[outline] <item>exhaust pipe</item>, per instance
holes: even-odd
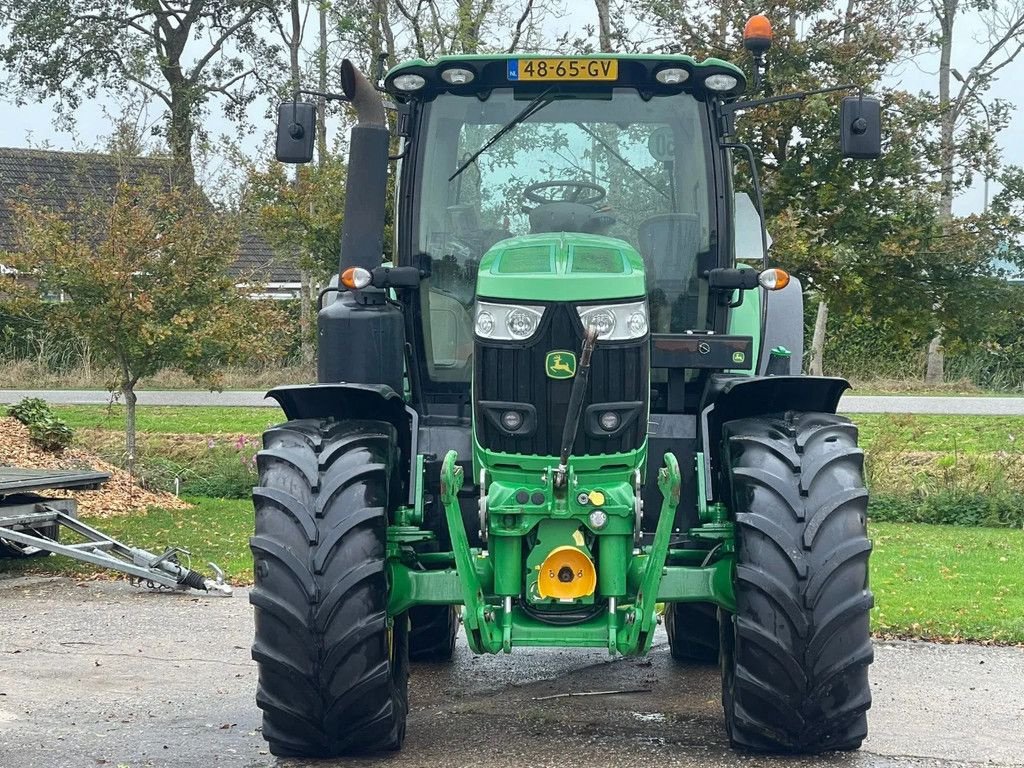
[[[344,59],[341,66],[342,89],[345,96],[349,99],[356,111],[358,124],[365,125],[373,125],[386,127],[385,112],[383,104],[378,92],[369,82],[366,76],[348,59]]]
[[[341,69],[343,93],[348,97],[356,111],[357,123],[351,130],[345,207],[339,264],[339,274],[349,267],[361,267],[370,271],[379,267],[382,261],[390,135],[387,129],[384,106],[379,94],[366,77],[350,60],[344,59]]]
[[[318,382],[323,383],[347,383],[390,387],[394,392],[403,393],[405,353],[404,319],[402,310],[387,302],[385,290],[367,287],[362,289],[343,291],[334,302],[323,306],[318,315]],[[339,260],[339,276],[351,266],[373,271],[382,263],[390,136],[380,95],[367,79],[348,59],[342,63],[342,89],[356,110],[357,122],[350,132],[349,162]]]

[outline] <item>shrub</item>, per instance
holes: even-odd
[[[869,518],[876,521],[921,523],[964,526],[1005,527],[1024,528],[1024,494],[1008,492],[992,495],[944,491],[932,494],[913,493],[897,495],[873,495],[869,503]]]
[[[8,414],[27,426],[31,440],[43,450],[55,452],[62,450],[70,445],[73,439],[73,430],[61,419],[55,416],[49,406],[44,400],[37,398],[25,398],[18,403],[8,408]]]
[[[74,434],[72,429],[61,419],[51,416],[34,422],[28,426],[31,440],[44,450],[53,452],[60,451],[70,446]]]
[[[19,403],[9,406],[8,411],[8,415],[14,417],[23,424],[28,426],[46,419],[54,417],[52,410],[46,402],[39,398],[24,398]]]

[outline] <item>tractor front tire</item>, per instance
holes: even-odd
[[[447,605],[420,605],[409,609],[410,630],[409,639],[409,656],[411,661],[431,663],[448,662],[453,658],[455,640],[459,625],[459,612],[457,606]]]
[[[254,558],[255,584],[250,596],[255,615],[255,638],[251,652],[260,669],[256,700],[263,713],[263,733],[274,756],[322,758],[399,749],[403,741],[407,712],[408,652],[408,615],[388,619],[388,588],[385,565],[387,516],[398,490],[395,476],[398,454],[394,427],[382,422],[294,420],[265,432],[263,450],[258,453],[259,486],[254,489],[255,533],[250,542]]]
[[[867,493],[863,481],[863,453],[857,447],[857,429],[846,419],[831,414],[789,413],[782,415],[733,421],[724,426],[723,461],[728,461],[727,473],[736,526],[736,611],[730,622],[723,621],[722,642],[723,703],[728,734],[733,747],[755,751],[809,753],[857,749],[867,734],[866,712],[872,703],[867,670],[873,658],[868,616],[874,601],[868,587],[868,562],[871,546],[866,534]]]
[[[717,606],[711,603],[672,603],[667,606],[665,613],[665,624],[672,658],[678,662],[694,664],[716,664],[719,659],[719,622]]]

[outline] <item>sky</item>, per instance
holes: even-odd
[[[53,103],[37,103],[21,106],[5,101],[6,120],[0,121],[0,147],[41,147],[64,150],[87,150],[97,148],[110,132],[111,116],[123,108],[110,97],[84,101],[76,116],[74,131],[61,131],[53,124]],[[214,108],[206,124],[212,136],[226,135],[237,139],[249,157],[266,156],[270,150],[272,126],[265,116],[267,105],[264,101],[250,109],[250,118],[255,130],[243,135]],[[937,92],[938,59],[936,55],[921,57],[903,64],[891,74],[886,84],[914,92],[925,90]],[[984,46],[976,40],[985,29],[981,19],[976,13],[965,13],[958,19],[952,65],[964,73],[980,56]],[[547,31],[552,37],[567,30],[578,31],[583,25],[594,23],[593,4],[588,0],[565,0],[566,13],[549,22]],[[1006,130],[1000,134],[999,141],[1005,162],[1024,166],[1024,114],[1016,112]],[[1000,98],[1016,103],[1019,84],[1024,76],[1024,54],[1001,72],[985,99]],[[983,179],[977,178],[973,187],[962,194],[955,203],[955,212],[963,214],[982,210],[984,202]],[[143,118],[148,125],[161,121],[160,110],[154,104]],[[206,175],[211,178],[224,170],[223,160],[217,160]],[[998,186],[992,183],[989,196],[995,194]]]

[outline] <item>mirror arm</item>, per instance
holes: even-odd
[[[808,91],[803,91],[751,100],[730,102],[722,105],[722,110],[726,115],[738,111],[781,102],[797,100],[803,100],[811,96],[840,91],[860,89],[855,83],[842,85]]]
[[[749,145],[741,143],[720,142],[720,147],[724,149],[730,149],[742,151],[746,156],[750,166],[752,183],[757,211],[760,218],[760,230],[762,249],[762,268],[767,268],[768,245],[767,238],[766,219],[758,170],[754,154]]]
[[[326,92],[298,89],[294,92],[293,101],[298,102],[298,95],[303,95],[316,96],[331,101],[337,101],[348,102],[352,100],[349,97],[343,94],[339,94]]]

